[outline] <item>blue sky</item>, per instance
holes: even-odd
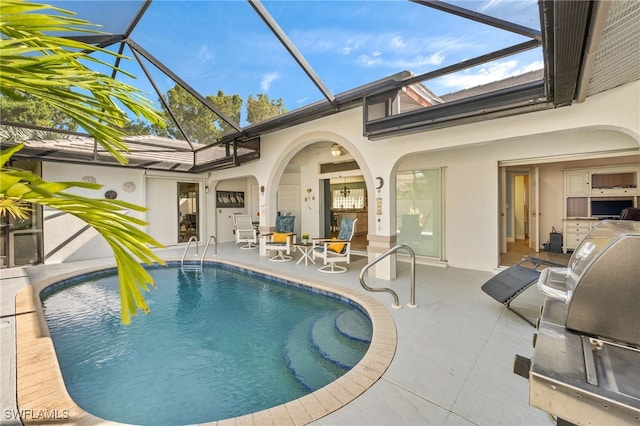
[[[272,1],[264,0],[263,5],[276,20],[331,92],[335,95],[353,88],[405,70],[418,74],[433,70],[525,41],[525,37],[458,17],[407,1],[398,0],[388,1]],[[132,35],[132,39],[204,95],[215,94],[220,90],[227,94],[239,94],[244,100],[251,94],[265,93],[271,98],[282,98],[288,110],[292,110],[323,98],[322,94],[304,73],[246,1],[186,1],[154,0]],[[528,52],[423,83],[438,95],[498,80],[543,66],[540,49]],[[457,5],[539,30],[537,0],[475,0],[471,1],[451,1]],[[78,11],[81,17],[95,21],[102,20],[106,31],[112,26],[125,25],[124,16],[137,8],[138,1],[92,2],[99,6],[92,11],[91,2],[64,2],[63,7]],[[157,83],[165,90],[173,86],[173,82],[156,73]],[[135,84],[151,94],[151,87],[140,78]],[[131,63],[124,67],[140,75],[138,67]]]

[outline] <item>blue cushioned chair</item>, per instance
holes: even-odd
[[[342,218],[340,226],[340,230],[337,239],[313,239],[313,259],[319,258],[323,259],[323,266],[319,267],[318,270],[325,273],[342,273],[347,271],[346,266],[336,265],[336,263],[350,263],[350,245],[354,234],[357,218]]]
[[[275,230],[273,233],[263,234],[265,247],[266,251],[277,251],[277,255],[268,259],[272,261],[288,261],[292,259],[291,252],[293,245],[296,241],[296,237],[294,233],[295,225],[295,216],[277,216]]]

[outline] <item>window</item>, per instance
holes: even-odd
[[[346,189],[342,188],[333,190],[332,199],[333,199],[332,206],[333,209],[361,209],[365,208],[366,202],[366,189],[362,188]]]

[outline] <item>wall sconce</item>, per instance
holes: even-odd
[[[330,151],[332,156],[337,157],[341,156],[343,153],[342,148],[337,144],[333,144]]]
[[[209,191],[209,187],[207,186],[205,186],[205,193],[208,193]]]

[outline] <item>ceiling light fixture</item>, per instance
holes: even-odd
[[[347,187],[346,182],[346,176],[345,178],[345,182],[344,187],[340,190],[340,194],[344,197],[348,197],[351,193],[350,189]]]
[[[331,154],[332,156],[337,157],[341,156],[343,154],[342,149],[339,144],[333,144],[331,148]]]

